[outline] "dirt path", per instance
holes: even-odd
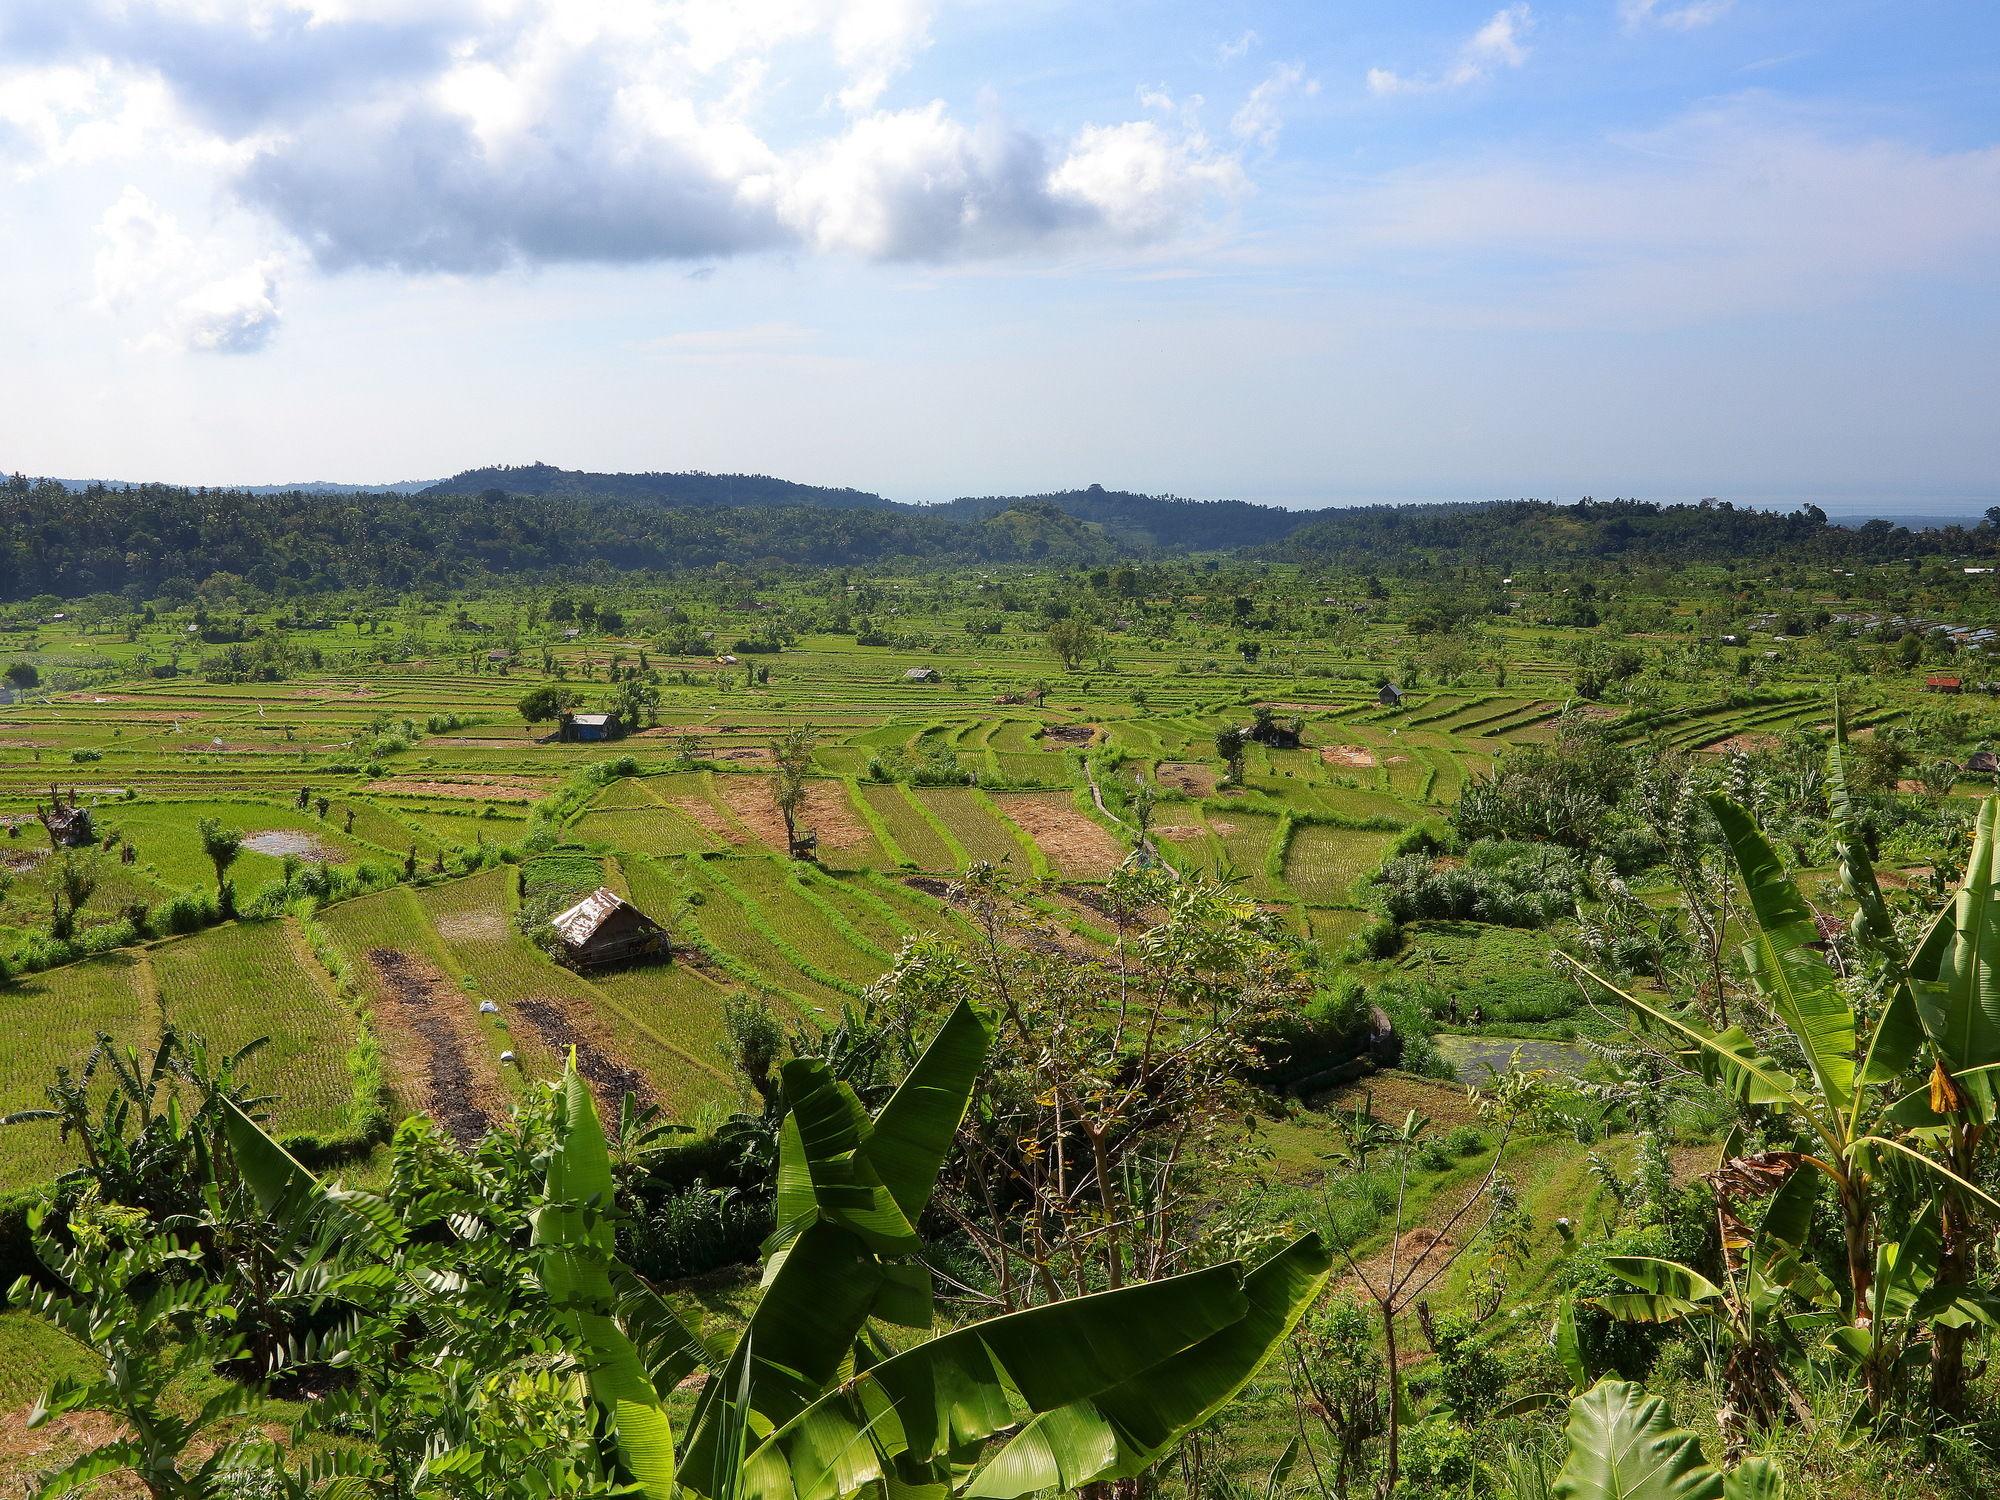
[[[471,1145],[483,1137],[499,1117],[502,1092],[497,1074],[474,1063],[487,1046],[461,990],[431,964],[395,949],[374,948],[366,955],[379,980],[380,1010],[384,1029],[406,1045],[391,1050],[406,1059],[404,1070],[424,1109],[460,1145]]]
[[[514,1001],[513,1007],[545,1045],[561,1059],[574,1047],[578,1073],[592,1089],[602,1116],[609,1121],[617,1120],[623,1095],[630,1093],[643,1105],[658,1102],[646,1075],[614,1056],[592,1020],[580,1019],[575,1003],[551,997],[529,997]]]

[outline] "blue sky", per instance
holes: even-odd
[[[424,478],[491,461],[772,472],[921,499],[1088,484],[1306,504],[1532,494],[1985,506],[1999,499],[2000,7],[1915,0],[1529,0],[1189,4],[999,0],[0,0],[0,465],[32,472],[223,482]]]

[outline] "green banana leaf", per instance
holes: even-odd
[[[1566,1428],[1571,1450],[1551,1489],[1554,1500],[1722,1500],[1725,1494],[1723,1476],[1707,1462],[1694,1433],[1674,1426],[1664,1402],[1636,1384],[1606,1378],[1571,1403]]]
[[[915,1223],[928,1204],[938,1176],[967,1109],[991,1043],[991,1029],[971,1006],[962,1002],[942,1026],[898,1089],[877,1115],[861,1149],[909,1222]]]
[[[1696,1271],[1677,1262],[1649,1256],[1606,1256],[1605,1267],[1640,1291],[1633,1293],[1612,1293],[1589,1300],[1620,1321],[1663,1323],[1686,1317],[1704,1303],[1719,1303],[1723,1297],[1722,1289]]]
[[[1096,1396],[1034,1418],[981,1469],[966,1493],[976,1500],[1007,1500],[1043,1489],[1074,1490],[1094,1481],[1135,1477],[1158,1460],[1182,1434],[1205,1421],[1235,1397],[1279,1345],[1285,1341],[1325,1285],[1332,1258],[1316,1236],[1307,1235],[1253,1268],[1243,1280],[1250,1311],[1243,1319],[1180,1354]]]
[[[769,1244],[762,1296],[722,1375],[704,1388],[691,1423],[682,1483],[698,1491],[714,1471],[725,1418],[723,1391],[742,1389],[747,1406],[766,1431],[791,1419],[846,1371],[869,1318],[927,1330],[934,1321],[929,1272],[912,1258],[920,1248],[915,1227],[970,1101],[991,1040],[990,1029],[971,1007],[962,1003],[946,1021],[876,1119],[871,1121],[853,1092],[818,1061],[793,1061],[781,1073],[789,1111],[781,1129],[777,1195],[778,1228]]]
[[[1977,816],[1972,850],[1953,902],[1920,946],[1912,966],[1917,1007],[1948,1072],[1972,1075],[1967,1094],[1990,1116],[1996,1099],[1993,1075],[1975,1071],[2000,1063],[2000,889],[1996,889],[1996,858],[2000,858],[2000,797],[1985,799]]]
[[[1797,1038],[1823,1094],[1837,1107],[1845,1108],[1855,1088],[1857,1025],[1853,1008],[1842,994],[1835,973],[1817,946],[1820,936],[1815,917],[1750,815],[1727,797],[1712,794],[1707,800],[1733,856],[1753,912],[1755,932],[1742,949],[1753,983]]]
[[[545,1296],[569,1329],[591,1395],[615,1441],[621,1463],[639,1492],[652,1500],[670,1500],[675,1492],[675,1457],[671,1423],[644,1361],[617,1321],[617,1300],[609,1270],[615,1263],[615,1235],[610,1216],[614,1190],[607,1147],[591,1096],[576,1072],[573,1056],[557,1089],[553,1147],[546,1172],[545,1201],[532,1215],[532,1243],[542,1251],[537,1272]]]
[[[749,1500],[832,1500],[892,1474],[909,1483],[942,1483],[953,1459],[964,1460],[979,1443],[1027,1418],[1078,1405],[1121,1387],[1246,1318],[1251,1310],[1240,1265],[1230,1264],[1030,1309],[955,1330],[857,1373],[766,1437],[747,1461],[742,1494]],[[1189,1388],[1187,1376],[1169,1382],[1163,1369],[1162,1404],[1181,1401]]]

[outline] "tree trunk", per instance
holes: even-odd
[[[1385,1499],[1393,1495],[1399,1479],[1400,1414],[1402,1380],[1399,1368],[1394,1309],[1390,1301],[1379,1303],[1383,1323],[1386,1352],[1386,1370],[1389,1384],[1386,1432],[1386,1463],[1381,1492]]]

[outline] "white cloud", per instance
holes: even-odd
[[[1069,153],[1047,180],[1054,198],[1081,205],[1112,231],[1129,239],[1147,239],[1169,233],[1213,195],[1234,196],[1246,185],[1237,159],[1214,151],[1200,134],[1173,136],[1151,120],[1106,127],[1086,127],[1073,142]]]
[[[1435,75],[1410,76],[1380,67],[1370,68],[1365,76],[1369,90],[1379,96],[1453,90],[1483,81],[1497,70],[1519,68],[1530,54],[1524,39],[1534,25],[1530,5],[1521,0],[1498,11],[1460,46],[1450,66]]]
[[[146,129],[167,120],[202,152],[209,176],[323,267],[479,274],[518,264],[698,260],[796,248],[890,260],[936,260],[1071,249],[1169,236],[1244,184],[1237,149],[1218,148],[1200,132],[1198,96],[1177,103],[1157,89],[1140,102],[1166,118],[1098,124],[1061,140],[1012,124],[961,120],[942,101],[895,108],[882,102],[930,42],[935,0],[594,0],[151,0],[78,0],[11,10],[0,0],[0,47],[40,84],[10,99],[0,90],[0,135],[26,141],[24,156],[46,160],[147,102],[99,153],[141,176],[151,164]],[[247,328],[276,324],[275,282],[254,274],[268,244],[180,288],[189,342],[216,349],[248,346],[230,317],[243,312]],[[1279,135],[1282,99],[1310,87],[1296,69],[1277,69],[1247,97],[1233,125],[1234,141],[1268,148]],[[806,117],[803,135],[781,140],[760,117],[783,83],[817,76],[846,118]]]
[[[813,249],[883,260],[934,261],[1005,254],[1032,245],[1059,249],[1095,239],[1137,243],[1168,236],[1196,216],[1211,199],[1238,191],[1242,172],[1234,156],[1216,151],[1198,131],[1169,129],[1152,120],[1083,128],[1052,167],[1044,142],[996,120],[973,129],[952,118],[941,101],[922,108],[879,113],[857,120],[841,135],[780,170],[778,217]]]
[[[281,263],[272,258],[205,283],[176,303],[168,324],[180,345],[194,352],[247,353],[263,349],[276,333],[280,323],[277,274]]]
[[[172,216],[137,187],[128,186],[98,223],[98,247],[94,259],[95,309],[123,325],[134,348],[177,348],[195,352],[240,353],[263,349],[279,328],[278,279],[282,262],[275,256],[229,268],[230,247],[218,239],[197,243]]]
[[[1231,130],[1238,138],[1251,142],[1267,150],[1275,147],[1283,124],[1281,105],[1295,91],[1309,96],[1318,93],[1318,80],[1306,78],[1303,68],[1296,64],[1285,64],[1274,68],[1250,93],[1232,117]]]
[[[1670,30],[1691,31],[1713,24],[1733,8],[1733,0],[1647,0],[1620,0],[1620,14],[1627,28],[1636,29],[1652,26]]]
[[[839,94],[840,103],[850,111],[873,108],[896,75],[907,69],[915,53],[929,44],[930,0],[850,0],[841,8],[833,27],[834,52],[851,79]]]
[[[1222,44],[1218,49],[1219,61],[1228,62],[1237,60],[1248,54],[1258,42],[1259,38],[1257,31],[1245,29],[1236,40]]]

